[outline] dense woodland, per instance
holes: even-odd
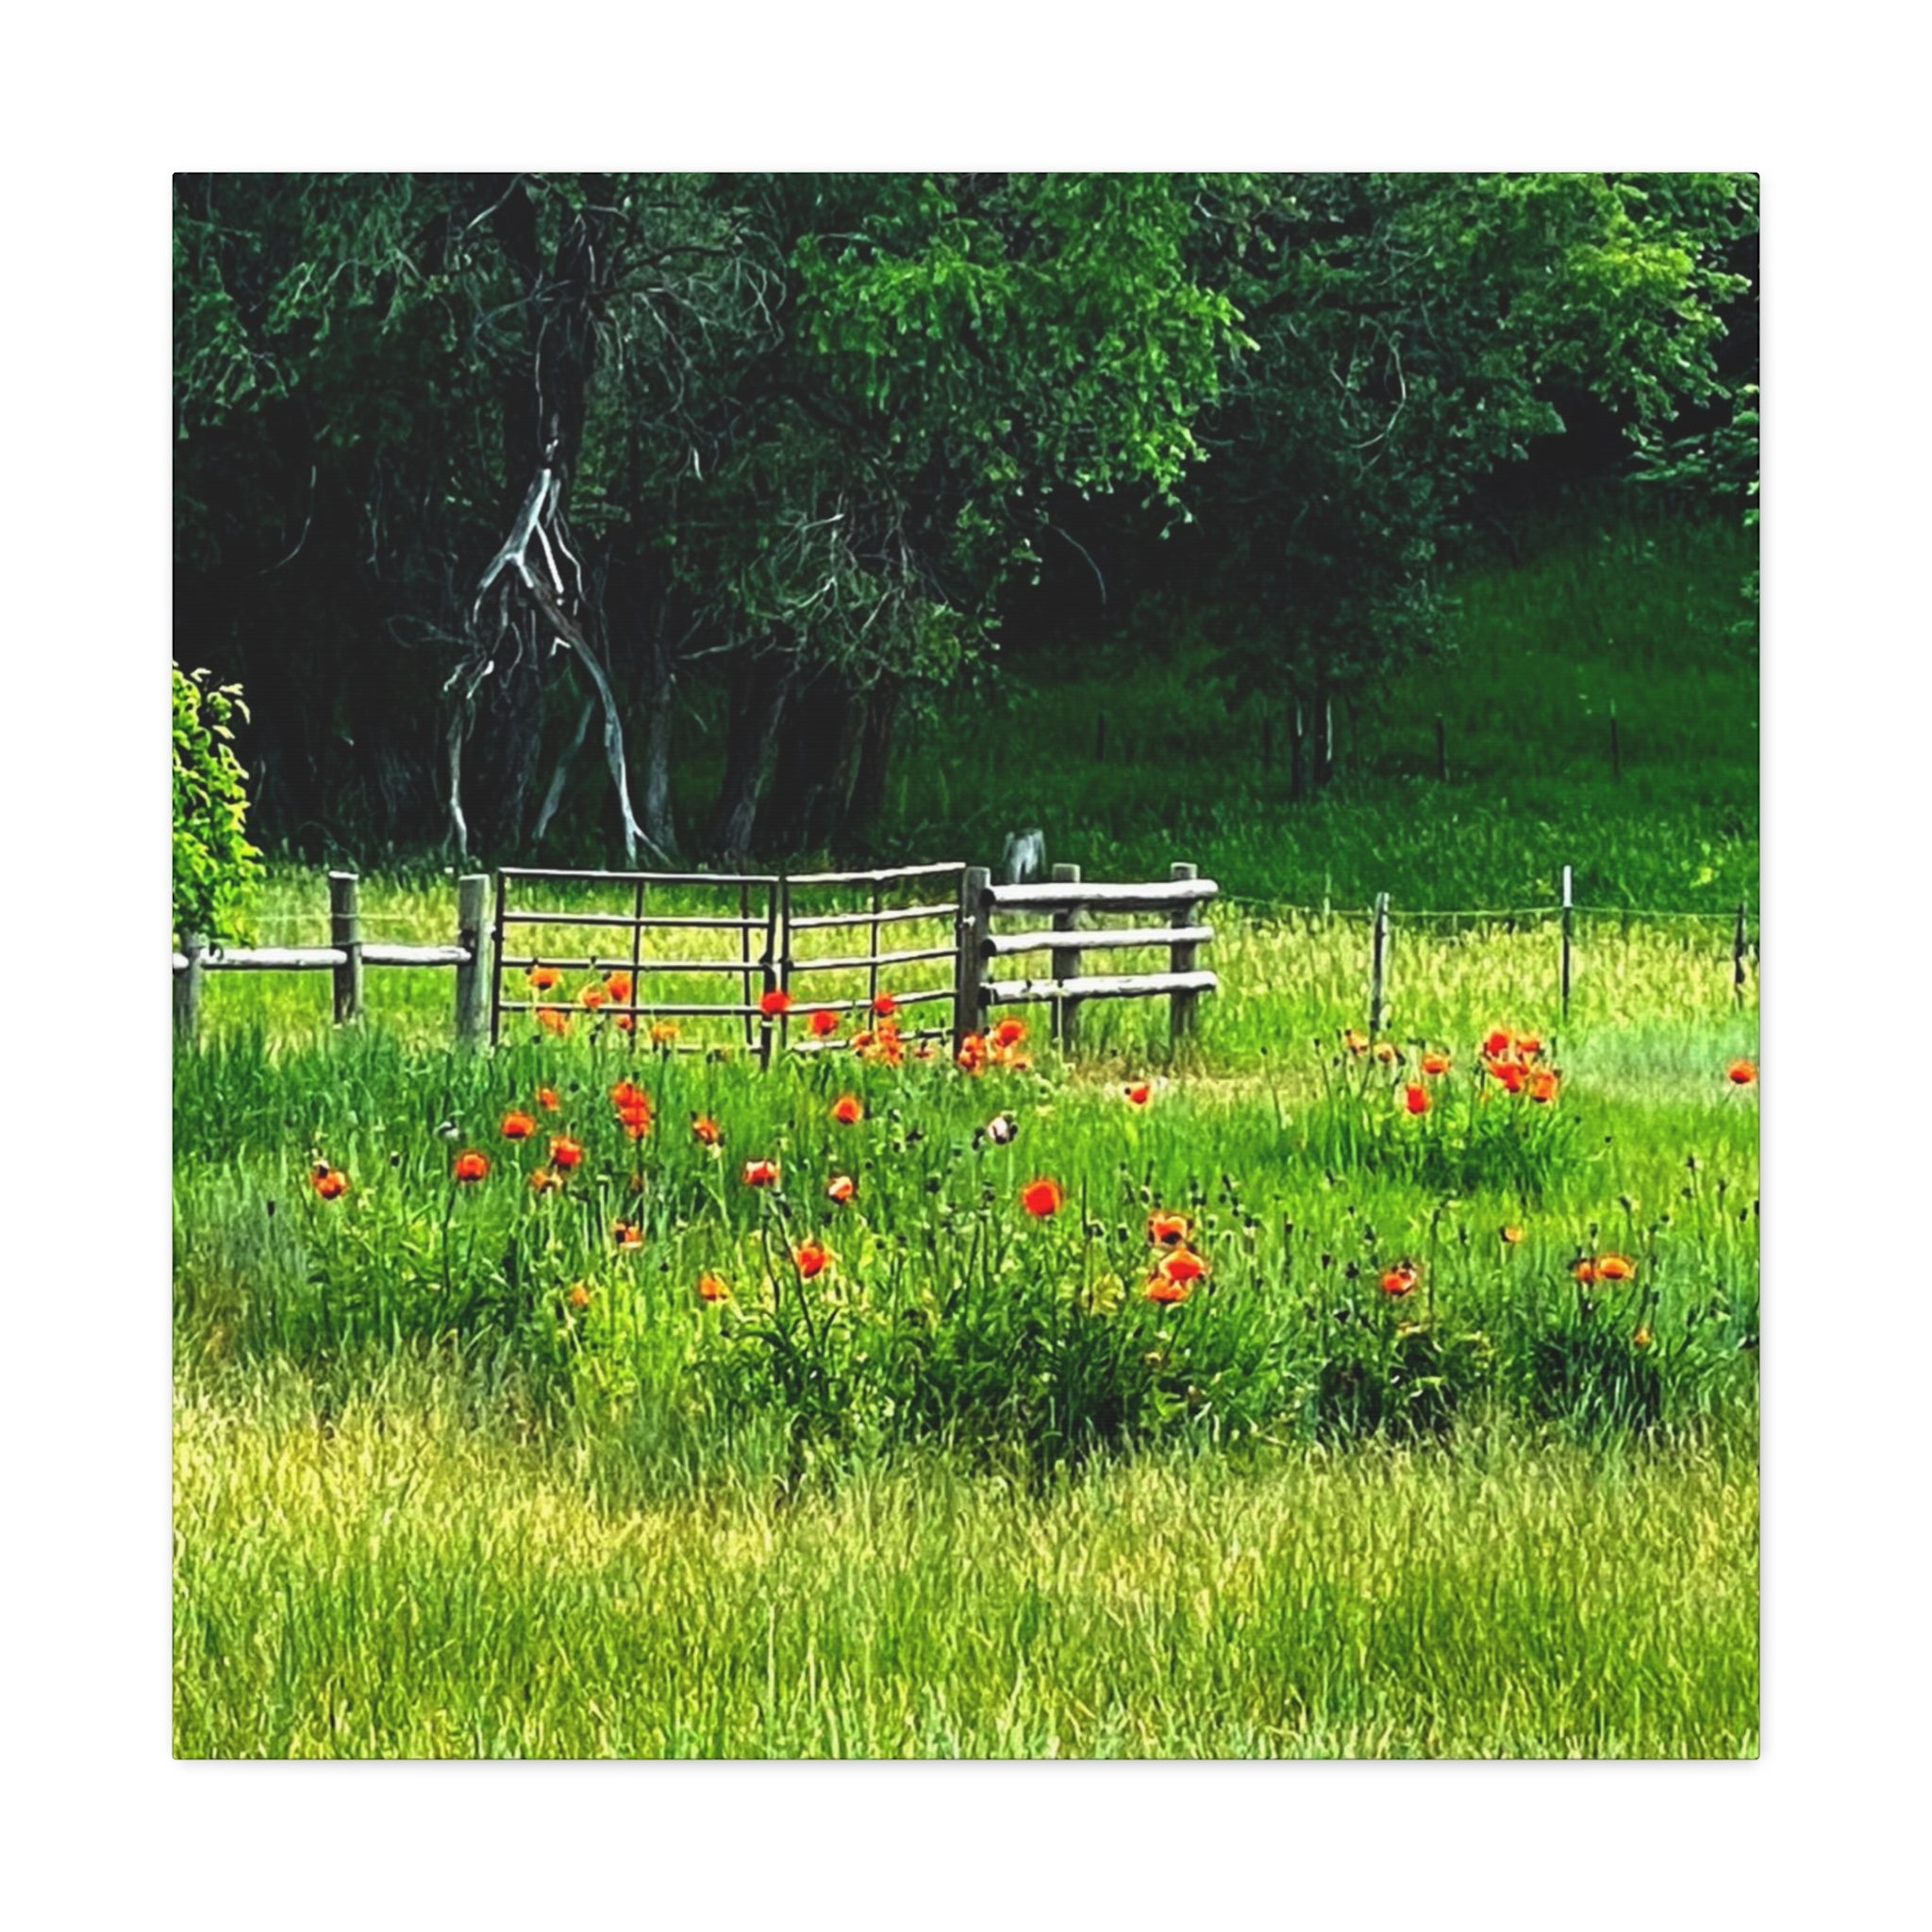
[[[1757,180],[1751,175],[181,175],[174,184],[175,662],[243,687],[252,836],[286,850],[695,861],[813,850],[865,855],[912,723],[981,730],[987,693],[1100,640],[1124,664],[1178,627],[1213,644],[1204,671],[1226,703],[1265,695],[1299,796],[1334,781],[1328,709],[1371,697],[1443,639],[1443,574],[1474,544],[1508,546],[1525,506],[1612,478],[1698,516],[1756,517]],[[1756,650],[1752,603],[1740,594],[1740,651]]]

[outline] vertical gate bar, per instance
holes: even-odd
[[[789,995],[793,962],[791,953],[791,906],[789,875],[781,873],[777,889],[781,945],[778,965],[778,989]],[[789,1014],[782,1010],[778,1017],[778,1046],[782,1054],[789,1044]]]
[[[499,870],[496,876],[490,972],[490,1037],[492,1047],[499,1043],[502,1013],[501,987],[507,886],[505,874]]]
[[[770,880],[767,886],[768,900],[764,948],[760,962],[762,993],[778,991],[777,972],[779,899],[777,880]],[[760,1066],[769,1067],[771,1060],[773,1024],[772,1015],[766,1014],[760,1018],[758,1039],[758,1050]],[[747,1014],[747,1025],[752,1023]]]
[[[645,905],[646,885],[643,877],[640,876],[636,883],[633,912],[630,996],[628,1004],[632,1007],[629,1033],[632,1052],[637,1052],[640,1013],[635,1009],[641,1006],[641,941]]]
[[[871,927],[868,1002],[875,1007],[879,992],[879,974],[880,926],[878,916],[883,908],[883,884],[875,880],[871,893],[871,909],[874,916]]]
[[[741,958],[743,964],[741,978],[742,992],[741,1005],[748,1009],[753,1005],[752,983],[752,959],[749,919],[750,894],[749,883],[741,881],[739,889]],[[755,1044],[754,1022],[748,1010],[742,1019],[745,1048],[749,1052]]]

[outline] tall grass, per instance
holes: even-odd
[[[1660,1453],[1594,1454],[1505,1436],[1466,1443],[1458,1455],[1389,1450],[1240,1460],[1171,1457],[1099,1466],[1041,1492],[931,1457],[854,1472],[832,1492],[778,1490],[735,1463],[706,1471],[680,1493],[591,1435],[533,1432],[509,1402],[479,1411],[474,1382],[394,1363],[318,1412],[312,1390],[286,1374],[184,1380],[176,1404],[175,1741],[181,1756],[1241,1757],[1738,1756],[1757,1753],[1757,1486],[1749,1447],[1719,1436]]]

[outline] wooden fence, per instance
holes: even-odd
[[[477,1041],[486,1037],[488,1025],[486,915],[490,880],[484,874],[459,878],[454,941],[441,945],[403,945],[364,942],[357,874],[330,872],[330,944],[325,947],[225,947],[208,944],[198,933],[184,934],[182,951],[173,954],[175,1030],[181,1038],[193,1039],[198,1031],[203,978],[208,973],[276,971],[328,971],[333,976],[333,1015],[338,1024],[358,1020],[364,1009],[364,968],[368,966],[455,969],[454,1028],[458,1041]]]
[[[364,966],[455,968],[455,1035],[463,1041],[500,1041],[508,1018],[574,1013],[531,977],[546,968],[624,985],[625,998],[605,994],[594,1012],[637,1041],[661,1022],[725,1020],[744,1048],[768,1064],[775,1051],[818,1052],[829,1044],[799,1024],[806,1012],[863,1013],[889,991],[906,1042],[949,1041],[955,1054],[994,1007],[1050,1002],[1056,1038],[1072,1047],[1085,1000],[1167,995],[1175,1038],[1191,1028],[1199,996],[1219,985],[1196,958],[1214,934],[1198,914],[1219,887],[1177,864],[1169,883],[1083,884],[1077,866],[1055,866],[1052,883],[994,886],[988,870],[950,862],[871,871],[791,874],[610,872],[514,867],[497,873],[492,905],[488,875],[459,879],[454,942],[436,946],[371,944],[363,941],[356,875],[332,872],[329,946],[213,948],[191,935],[174,958],[175,1029],[189,1039],[197,1031],[203,974],[229,971],[328,971],[334,977],[334,1019],[345,1024],[364,1012]],[[1166,950],[1169,971],[1083,974],[1083,954],[1124,948]],[[600,891],[615,903],[600,909],[536,905],[545,887]],[[998,977],[995,962],[1048,950],[1050,977]],[[651,996],[665,975],[718,984],[724,998]],[[1091,924],[1091,915],[1166,914],[1159,925]],[[904,985],[905,969],[944,967],[940,985]],[[652,934],[706,941],[701,955],[650,943]],[[1024,914],[1038,930],[995,931],[996,917]],[[715,1041],[659,1040],[676,1051],[704,1051]],[[678,910],[658,910],[655,894],[676,891]]]
[[[1167,995],[1172,1033],[1176,1040],[1191,1030],[1200,995],[1218,990],[1217,976],[1197,965],[1199,948],[1213,940],[1213,928],[1200,922],[1200,908],[1219,893],[1215,881],[1199,879],[1195,866],[1176,863],[1168,883],[1085,884],[1077,865],[1055,865],[1051,883],[995,886],[985,869],[968,868],[962,881],[958,993],[955,1003],[957,1032],[975,1029],[988,1008],[1030,1003],[1050,1004],[1054,1035],[1067,1047],[1076,1042],[1080,1007],[1088,1000]],[[1167,971],[1087,974],[1081,970],[1086,952],[1163,948],[1169,956]],[[1047,976],[1011,978],[992,976],[998,962],[1039,952],[1050,954]],[[1091,925],[1089,915],[1165,914],[1160,925]],[[1019,932],[996,932],[993,922],[1001,915],[1026,915],[1031,924]]]

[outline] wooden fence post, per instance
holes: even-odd
[[[197,932],[183,933],[182,953],[187,964],[174,975],[174,1024],[177,1039],[192,1042],[197,1033],[203,974],[203,958],[208,947],[205,936]]]
[[[1191,991],[1171,993],[1171,1041],[1177,1041],[1193,1030],[1198,994]],[[1170,951],[1170,971],[1175,973],[1192,973],[1196,968],[1198,949],[1194,941],[1172,944]],[[1186,901],[1175,905],[1172,914],[1177,926],[1191,926],[1198,923],[1199,901]],[[1193,880],[1198,876],[1198,868],[1192,863],[1174,862],[1171,867],[1171,878],[1176,882]]]
[[[363,1010],[362,937],[359,921],[358,875],[349,873],[330,872],[329,876],[331,922],[331,946],[347,954],[343,963],[333,968],[335,1023],[341,1024],[359,1019]]]
[[[1733,946],[1733,987],[1735,1003],[1741,1009],[1744,1003],[1746,987],[1746,965],[1748,946],[1748,919],[1746,903],[1740,902],[1737,911]]]
[[[957,928],[958,952],[954,1005],[953,1049],[956,1060],[967,1035],[980,1030],[982,993],[985,966],[981,946],[991,924],[983,900],[991,881],[990,868],[968,866],[962,874]]]
[[[1375,898],[1372,932],[1371,991],[1369,1034],[1373,1040],[1385,1025],[1387,1008],[1386,992],[1390,930],[1390,898],[1388,892],[1381,892]]]
[[[455,968],[455,1031],[458,1042],[475,1043],[488,1037],[490,1022],[490,1004],[488,996],[491,964],[488,923],[488,898],[490,880],[486,874],[461,876],[458,883],[458,923],[457,944],[470,956]]]
[[[1062,1050],[1071,1050],[1077,1037],[1078,1000],[1057,999],[1053,1008],[1053,1029]],[[1081,955],[1077,948],[1054,948],[1050,955],[1050,971],[1053,978],[1061,982],[1079,974]],[[1081,915],[1077,906],[1055,911],[1052,923],[1057,931],[1074,931],[1079,926]],[[1082,875],[1080,866],[1071,863],[1055,863],[1050,873],[1054,883],[1077,883]]]
[[[1573,871],[1570,866],[1564,865],[1561,877],[1561,959],[1560,979],[1562,1017],[1567,1021],[1570,1009],[1573,974],[1574,916]]]

